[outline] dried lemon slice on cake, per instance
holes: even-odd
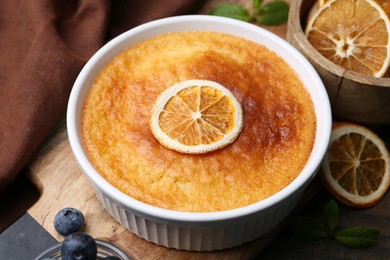
[[[390,21],[384,10],[373,0],[328,0],[313,14],[306,27],[305,33],[309,41],[315,49],[325,57],[334,63],[347,69],[366,75],[380,77],[384,75],[388,68],[390,63]],[[318,5],[323,4],[318,1]]]
[[[168,88],[158,97],[153,107],[152,114],[150,122],[152,133],[161,144],[166,147],[183,153],[198,154],[206,153],[226,146],[234,141],[242,130],[243,122],[243,114],[241,105],[230,90],[218,83],[213,81],[203,80],[188,80],[176,84]]]
[[[329,148],[321,166],[320,176],[328,190],[337,198],[342,202],[348,205],[356,207],[369,207],[374,205],[383,197],[390,185],[390,164],[389,153],[383,141],[373,132],[367,128],[362,126],[350,123],[335,123],[333,127]]]

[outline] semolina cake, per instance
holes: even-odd
[[[316,117],[311,98],[296,72],[279,56],[263,46],[236,36],[208,31],[193,31],[163,34],[141,42],[123,51],[104,67],[92,85],[85,102],[82,120],[82,132],[84,147],[92,164],[107,181],[124,193],[147,204],[166,209],[189,212],[210,212],[234,209],[260,201],[280,191],[295,179],[310,157],[316,135]],[[230,90],[241,105],[243,114],[241,131],[233,142],[222,148],[202,154],[189,154],[179,152],[161,145],[151,131],[150,120],[154,103],[163,91],[176,83],[193,79],[213,81]]]

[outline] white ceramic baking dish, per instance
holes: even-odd
[[[284,40],[265,30],[251,24],[232,19],[212,16],[198,15],[174,17],[153,21],[134,28],[113,39],[100,49],[88,62],[82,70],[75,83],[70,96],[67,114],[67,127],[70,144],[76,159],[82,170],[88,178],[104,208],[121,224],[135,234],[151,242],[168,247],[185,250],[206,251],[233,247],[253,240],[262,236],[283,221],[299,200],[308,184],[316,174],[327,148],[330,136],[332,119],[330,105],[326,91],[318,75],[311,65],[300,53]],[[300,77],[310,94],[314,104],[317,118],[317,126],[316,139],[311,156],[307,164],[299,175],[292,183],[276,194],[255,204],[232,210],[206,213],[190,213],[173,211],[155,207],[136,200],[119,191],[104,179],[92,166],[83,148],[80,129],[82,110],[87,93],[96,76],[107,63],[123,50],[136,43],[157,35],[170,32],[186,31],[205,30],[226,33],[245,38],[265,46],[277,53],[287,61]]]

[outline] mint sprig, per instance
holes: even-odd
[[[291,219],[291,220],[288,224],[290,230],[300,238],[310,240],[317,240],[328,237],[328,230],[326,225],[316,220],[302,216],[296,216],[295,218]]]
[[[279,1],[274,1],[262,6],[261,6],[257,9],[255,9],[255,15],[254,17],[258,23],[265,25],[279,25],[284,23],[287,22],[289,9],[289,5],[286,2],[277,0]]]
[[[236,19],[248,22],[252,19],[247,9],[238,4],[223,4],[213,9],[210,14],[218,16],[222,16]]]
[[[370,227],[356,227],[338,228],[339,222],[339,207],[335,200],[331,199],[324,207],[325,223],[314,219],[302,216],[295,216],[289,220],[288,225],[289,230],[295,235],[300,238],[308,240],[317,240],[325,238],[333,238],[340,243],[345,246],[353,248],[362,248],[371,246],[375,244],[378,236],[379,236],[379,229]]]
[[[375,242],[379,234],[379,230],[375,228],[352,227],[350,228],[345,228],[335,232],[335,239],[344,245],[355,248],[359,248],[368,247],[375,244]]]
[[[324,210],[327,227],[329,228],[329,235],[332,236],[334,235],[334,232],[339,223],[339,208],[335,200],[330,200],[325,206]]]
[[[287,22],[289,9],[289,5],[285,2],[281,0],[276,0],[267,4],[263,4],[263,0],[252,0],[253,14],[252,14],[244,7],[238,4],[226,3],[218,6],[214,8],[210,11],[210,15],[222,16],[236,19],[248,22],[256,21],[263,25],[279,25]]]

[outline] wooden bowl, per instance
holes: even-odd
[[[304,29],[306,26],[307,16],[315,0],[295,0],[291,2],[287,31],[287,40],[303,54],[312,64],[319,74],[327,90],[331,104],[333,115],[335,119],[352,121],[364,124],[390,124],[390,78],[377,78],[363,75],[343,68],[331,62],[314,49],[304,34]]]

